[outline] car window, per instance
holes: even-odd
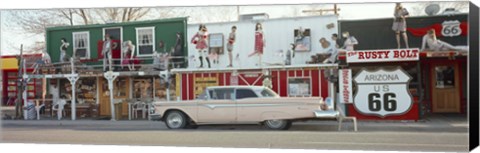
[[[254,97],[258,97],[252,90],[248,89],[237,89],[236,95],[236,99],[250,98]]]
[[[213,91],[212,89],[210,93],[211,99],[216,100],[232,100],[233,98],[234,90],[232,89],[214,89]]]
[[[260,92],[260,93],[262,96],[263,97],[277,97],[277,93],[276,95],[273,91],[265,89]]]

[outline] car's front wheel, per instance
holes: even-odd
[[[288,130],[291,126],[292,125],[291,121],[285,120],[268,120],[264,122],[264,125],[268,128],[274,130]]]
[[[186,127],[187,123],[187,117],[184,113],[177,111],[170,111],[166,116],[165,122],[167,127],[170,129],[182,129]]]

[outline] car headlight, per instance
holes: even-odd
[[[149,112],[150,114],[154,114],[155,112],[155,106],[152,104],[149,105],[150,109],[149,107]]]

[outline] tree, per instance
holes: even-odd
[[[104,9],[94,9],[94,12],[95,10],[97,16],[105,23],[114,21],[117,22],[123,22],[134,21],[139,20],[146,16],[150,11],[150,8],[108,8]]]
[[[440,10],[438,14],[442,13],[445,9],[449,8],[453,8],[458,11],[463,12],[468,12],[469,6],[469,2],[467,1],[461,1],[457,2],[430,2],[418,3],[414,3],[414,5],[412,8],[412,10],[409,10],[411,16],[423,16],[427,15],[425,12],[425,8],[430,5],[433,4],[437,4],[440,6]]]
[[[108,8],[104,9],[62,9],[40,10],[22,10],[10,11],[7,13],[11,16],[7,20],[6,26],[14,31],[19,35],[26,35],[26,37],[38,36],[39,35],[45,36],[46,28],[50,27],[61,26],[85,25],[99,23],[105,23],[110,21],[123,22],[134,21],[143,19],[150,12],[150,8]],[[37,42],[34,44],[27,45],[23,48],[25,53],[38,53],[46,48],[44,42]],[[13,48],[19,50],[18,46]]]

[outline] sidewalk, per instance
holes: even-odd
[[[468,122],[466,116],[461,114],[432,114],[417,122],[413,121],[383,121],[379,120],[373,121],[358,121],[358,132],[426,132],[455,133],[468,133]],[[96,120],[87,118],[83,119],[81,118],[75,121],[71,121],[69,117],[59,120],[48,118],[42,118],[42,120],[1,120],[2,127],[11,128],[19,127],[20,128],[49,128],[56,129],[61,128],[83,130],[163,130],[167,130],[164,123],[159,121],[137,120],[122,120],[118,121],[102,120]],[[305,122],[295,122],[290,130],[291,131],[303,131],[336,132],[338,131],[338,121],[307,121]],[[234,125],[212,126],[209,125],[205,126],[200,126],[199,130],[263,130],[265,129],[258,125]],[[352,122],[347,121],[343,123],[342,131],[353,131],[353,126]]]

